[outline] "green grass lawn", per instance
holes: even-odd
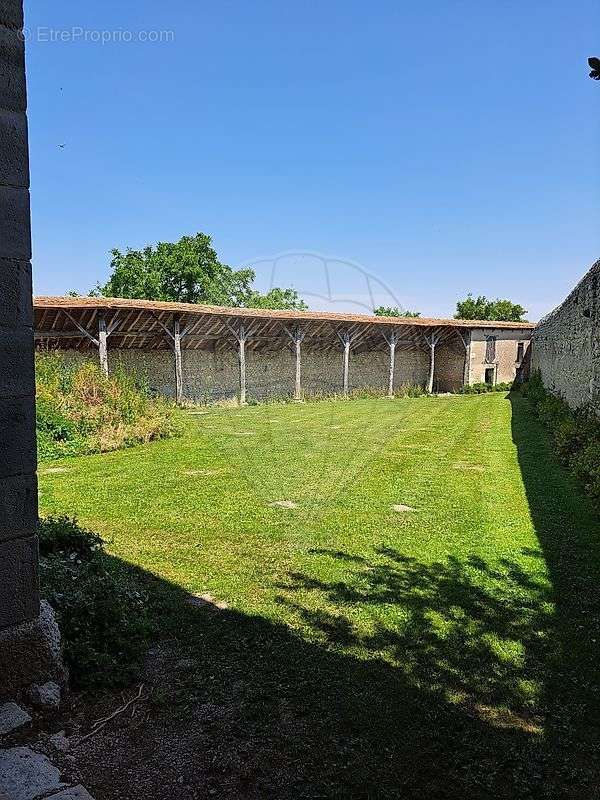
[[[158,713],[167,727],[194,714],[194,702],[235,706],[235,723],[222,723],[230,751],[246,746],[252,756],[243,778],[238,768],[222,769],[243,788],[222,797],[598,797],[600,773],[593,754],[599,744],[599,524],[579,488],[555,461],[545,434],[520,396],[493,395],[272,405],[187,414],[185,437],[118,452],[40,465],[40,501],[42,514],[71,514],[102,534],[113,557],[156,577],[172,599],[163,626],[196,665],[182,683],[186,690]],[[184,593],[209,594],[228,609],[214,612],[192,609]],[[224,759],[213,725],[201,758]],[[286,500],[296,507],[272,506]]]

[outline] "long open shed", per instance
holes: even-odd
[[[486,380],[493,382],[512,381],[519,373],[534,325],[526,323],[391,317],[324,312],[251,309],[129,299],[85,297],[39,297],[34,300],[36,346],[41,349],[64,350],[73,358],[97,358],[107,374],[114,360],[143,374],[152,389],[182,401],[199,401],[238,396],[243,403],[247,397],[292,396],[299,399],[306,393],[348,393],[359,388],[384,389],[391,395],[401,385],[421,385],[429,391],[455,391],[465,384]]]

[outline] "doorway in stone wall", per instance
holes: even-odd
[[[485,370],[485,375],[484,379],[485,383],[491,386],[495,385],[495,367],[486,367]]]

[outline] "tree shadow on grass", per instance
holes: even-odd
[[[329,584],[297,574],[283,587],[280,602],[302,618],[305,630],[295,633],[289,626],[227,610],[192,609],[182,589],[139,574],[163,612],[168,640],[154,648],[145,676],[153,707],[137,721],[123,720],[89,740],[79,753],[86,780],[99,799],[122,796],[114,791],[131,763],[145,765],[126,795],[131,800],[170,797],[181,777],[189,792],[182,797],[257,798],[483,798],[550,797],[544,785],[543,711],[533,687],[548,646],[544,635],[550,624],[546,607],[548,587],[532,581],[518,563],[505,561],[492,568],[478,559],[424,564],[382,547],[369,559],[315,551],[315,557],[338,559],[351,564],[351,572],[343,582]],[[366,633],[356,630],[351,611],[358,603],[363,610],[390,609],[392,618]],[[319,596],[328,608],[309,609],[293,600],[308,591]],[[519,641],[523,652],[511,652]],[[104,763],[101,777],[95,765]]]
[[[334,551],[314,550],[315,574],[291,574],[280,590],[281,610],[298,624],[294,627],[229,610],[192,609],[183,590],[124,564],[149,588],[163,621],[166,640],[154,648],[144,675],[151,698],[135,719],[121,719],[85,743],[78,753],[86,781],[98,797],[155,800],[171,797],[268,798],[589,798],[598,797],[597,660],[594,640],[598,617],[598,523],[575,485],[555,462],[545,436],[519,397],[513,401],[513,433],[540,549],[518,551],[510,558],[487,561],[477,556],[424,563],[388,547],[376,547],[368,557]]]
[[[352,563],[352,571],[340,582],[326,582],[298,574],[292,575],[280,602],[291,605],[313,631],[317,631],[326,647],[360,654],[366,673],[386,669],[388,680],[359,690],[368,696],[364,713],[377,725],[376,739],[393,743],[394,756],[389,785],[425,795],[431,778],[440,797],[497,797],[546,796],[543,736],[545,722],[544,683],[546,663],[552,651],[552,610],[549,585],[542,579],[535,579],[519,560],[500,559],[493,565],[474,555],[462,561],[456,558],[424,564],[389,547],[381,547],[368,559],[336,552],[316,551],[316,555]],[[371,616],[371,624],[363,627],[354,622],[353,607]],[[291,599],[294,593],[312,598],[301,606]],[[541,558],[536,552],[522,555],[525,561]]]

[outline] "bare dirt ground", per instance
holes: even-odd
[[[84,697],[74,698],[72,726],[80,732],[73,737],[77,771],[97,800],[160,800],[214,798],[224,799],[285,797],[298,775],[298,767],[279,752],[277,738],[256,740],[251,727],[240,721],[238,710],[245,686],[240,685],[227,704],[217,704],[204,700],[191,679],[195,663],[176,650],[174,643],[165,643],[150,652],[139,699],[140,687],[135,687],[120,695],[108,695],[92,700]],[[276,737],[311,737],[301,719],[296,719],[282,702],[276,719]],[[86,736],[98,720],[105,719],[132,700],[131,705],[79,745],[75,744],[77,736]]]

